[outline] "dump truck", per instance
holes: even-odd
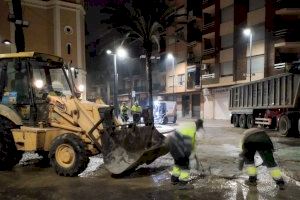
[[[43,157],[42,162],[51,164],[57,174],[64,176],[75,176],[85,170],[89,161],[89,156],[102,153],[106,167],[112,174],[120,174],[133,169],[142,163],[150,163],[160,156],[166,154],[168,150],[164,144],[164,136],[157,131],[154,126],[137,126],[133,124],[122,125],[113,115],[113,107],[105,104],[101,101],[97,103],[80,100],[80,94],[76,88],[74,70],[59,57],[35,52],[22,52],[20,53],[0,54],[0,170],[8,170],[18,163],[24,152],[35,152]]]
[[[278,129],[281,136],[286,136],[299,133],[300,123],[300,86],[299,88],[300,80],[300,67],[299,63],[295,63],[291,68],[288,73],[285,73],[269,77],[259,80],[244,84],[238,85],[231,87],[230,91],[229,110],[231,110],[231,123],[236,127],[247,128],[251,128],[254,126],[259,125],[273,129]]]

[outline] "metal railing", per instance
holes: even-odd
[[[275,8],[277,9],[288,8],[300,8],[300,1],[298,0],[276,0],[275,4]]]
[[[212,48],[206,49],[203,50],[203,55],[207,55],[214,54],[215,53],[215,49],[213,46]]]
[[[215,24],[215,21],[213,21],[208,23],[207,23],[203,25],[203,31],[207,30],[211,28],[214,28]]]

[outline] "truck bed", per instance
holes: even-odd
[[[229,110],[234,111],[234,110],[253,109],[293,108],[297,108],[299,105],[299,90],[300,74],[284,73],[286,74],[282,74],[251,82],[252,83],[243,84],[231,87],[230,91],[230,95]]]

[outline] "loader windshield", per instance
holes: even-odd
[[[33,75],[33,85],[35,89],[36,97],[39,98],[43,98],[49,94],[53,95],[64,96],[71,95],[71,91],[69,86],[64,72],[62,66],[58,65],[52,65],[46,62],[31,61],[30,63]]]

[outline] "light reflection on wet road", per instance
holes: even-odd
[[[24,161],[22,166],[17,166],[11,171],[0,172],[0,199],[15,199],[22,200],[41,199],[45,200],[50,199],[81,199],[103,199],[107,200],[114,199],[130,200],[137,199],[178,199],[182,200],[189,199],[207,199],[214,200],[227,199],[232,200],[239,199],[244,200],[285,199],[300,199],[300,187],[295,184],[292,180],[288,180],[286,190],[280,191],[274,183],[265,167],[258,167],[259,179],[257,187],[249,187],[243,183],[247,177],[236,170],[236,164],[234,158],[237,154],[238,148],[234,145],[236,138],[232,135],[222,139],[221,141],[214,139],[219,129],[211,129],[207,128],[205,139],[203,135],[200,135],[200,142],[197,149],[198,155],[204,168],[205,177],[201,177],[194,174],[195,179],[191,183],[189,188],[183,188],[171,185],[170,180],[169,170],[173,163],[172,158],[168,155],[160,158],[150,165],[144,165],[139,168],[132,174],[122,177],[113,177],[104,169],[102,157],[98,156],[92,157],[88,167],[79,177],[71,178],[57,176],[52,168],[39,168],[35,166],[33,161]],[[220,148],[215,150],[212,145],[212,142]],[[231,127],[223,130],[228,131],[232,131]]]

